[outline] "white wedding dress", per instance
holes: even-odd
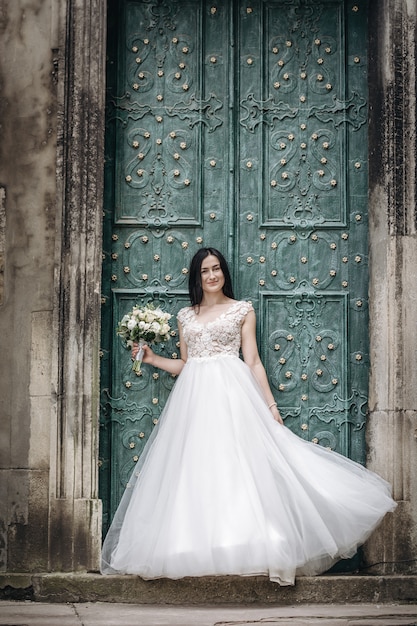
[[[351,557],[385,516],[397,506],[390,496],[390,486],[383,479],[347,458],[301,439],[274,420],[251,370],[239,357],[241,325],[252,305],[238,300],[216,320],[202,325],[191,307],[180,310],[178,316],[187,345],[188,359],[176,382],[159,421],[133,473],[103,546],[102,574],[131,573],[147,579],[213,575],[265,575],[282,585],[294,584],[295,575],[311,575],[323,572],[341,558]]]

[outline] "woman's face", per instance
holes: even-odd
[[[208,255],[203,261],[201,265],[201,284],[203,292],[212,293],[216,293],[223,290],[225,282],[223,271],[222,271],[219,259],[213,255]]]

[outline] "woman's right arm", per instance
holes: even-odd
[[[172,374],[176,375],[180,374],[187,360],[187,348],[183,336],[181,324],[178,321],[178,326],[180,342],[180,352],[181,358],[176,359],[163,357],[154,353],[150,347],[146,343],[143,347],[143,355],[142,362],[164,370]],[[132,349],[132,358],[135,357],[139,347],[136,344]]]

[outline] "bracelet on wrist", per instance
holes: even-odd
[[[268,409],[270,409],[274,406],[277,407],[277,404],[278,403],[275,402],[271,403],[268,407]]]

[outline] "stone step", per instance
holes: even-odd
[[[186,578],[179,580],[162,579],[147,581],[132,575],[103,576],[93,573],[38,573],[34,574],[0,574],[0,598],[22,598],[22,593],[26,590],[26,597],[43,602],[112,602],[148,604],[199,605],[245,604],[274,605],[369,603],[415,603],[417,599],[417,576],[411,575],[382,576],[378,575],[330,575],[297,578],[294,586],[282,587],[263,576],[249,577],[230,576],[217,577]]]

